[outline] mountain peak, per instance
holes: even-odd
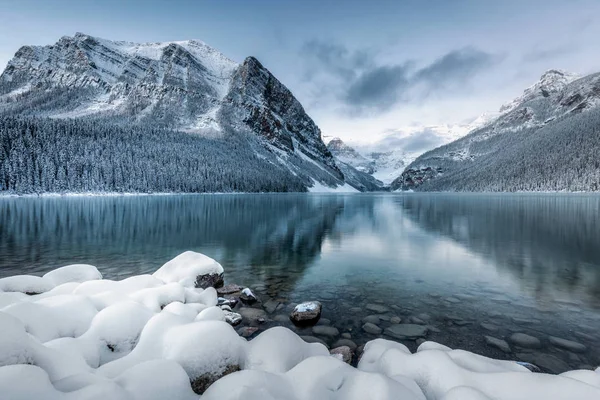
[[[536,83],[524,90],[523,94],[512,101],[502,106],[500,110],[501,113],[507,113],[517,108],[523,103],[539,96],[548,97],[563,90],[567,85],[580,77],[579,75],[558,69],[550,69],[543,73],[540,78]]]

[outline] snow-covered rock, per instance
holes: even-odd
[[[403,344],[378,338],[367,343],[357,369],[345,363],[351,355],[351,348],[329,352],[323,344],[307,342],[287,328],[277,327],[266,330],[249,341],[243,338],[225,321],[229,306],[217,306],[217,294],[215,288],[201,289],[190,288],[185,276],[174,273],[171,283],[147,275],[119,281],[102,280],[82,282],[68,282],[34,297],[18,292],[2,292],[3,306],[0,310],[0,397],[13,400],[45,399],[56,400],[162,400],[166,398],[193,400],[203,393],[202,400],[283,400],[361,400],[369,398],[381,400],[527,400],[541,398],[548,400],[597,400],[600,396],[600,369],[572,371],[559,375],[533,373],[518,362],[492,359],[432,342],[423,342],[414,354]],[[298,306],[298,311],[317,311],[319,304],[306,304]],[[186,296],[186,289],[195,291]]]
[[[49,280],[56,286],[71,282],[78,283],[94,280],[98,280],[102,279],[102,275],[95,266],[84,264],[74,264],[58,268],[43,275],[43,278]]]
[[[290,315],[290,319],[297,325],[312,325],[318,322],[320,318],[322,310],[322,304],[317,301],[308,301],[296,305]]]
[[[222,286],[224,271],[222,266],[213,259],[200,253],[190,251],[186,251],[166,263],[152,275],[166,283],[173,282],[179,282],[190,279],[194,282],[196,287],[202,288]]]

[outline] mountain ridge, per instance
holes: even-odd
[[[81,33],[72,36],[63,36],[55,44],[47,46],[22,46],[0,76],[0,115],[61,119],[94,119],[101,123],[157,126],[226,141],[234,135],[245,136],[248,149],[268,164],[287,169],[291,179],[299,179],[307,189],[324,186],[334,188],[344,186],[344,177],[321,138],[320,130],[288,88],[254,57],[248,57],[239,65],[203,42],[196,40],[154,43],[139,43],[106,40]]]
[[[503,106],[498,116],[460,139],[425,153],[412,162],[391,185],[393,190],[456,191],[477,191],[598,190],[600,168],[595,160],[600,150],[600,140],[597,134],[600,127],[598,118],[600,101],[600,72],[580,77],[557,70],[549,70],[533,85],[526,89],[521,96]]]

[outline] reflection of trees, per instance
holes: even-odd
[[[221,261],[226,268],[230,265],[249,265],[251,273],[268,274],[268,266],[282,266],[300,273],[319,254],[324,237],[330,234],[336,219],[343,212],[346,199],[341,196],[267,195],[206,195],[202,196],[163,196],[129,197],[14,199],[2,199],[0,203],[0,276],[22,273],[42,272],[58,266],[76,262],[92,263],[104,270],[106,277],[152,272],[170,258],[188,249],[205,252]]]
[[[402,197],[399,201],[406,215],[417,222],[424,228],[448,236],[485,257],[492,257],[498,266],[509,271],[520,279],[540,297],[548,295],[548,289],[575,292],[582,287],[590,297],[590,301],[597,304],[600,300],[600,198],[596,196],[533,195],[452,195],[433,194],[425,196],[418,195]]]

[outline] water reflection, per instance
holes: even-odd
[[[376,337],[362,330],[362,320],[383,304],[387,310],[381,317],[381,329],[389,328],[391,317],[428,324],[428,339],[498,358],[544,361],[546,370],[556,372],[600,362],[597,331],[600,321],[600,251],[600,196],[574,195],[482,195],[416,194],[314,195],[286,194],[278,195],[217,195],[0,199],[0,277],[23,273],[39,274],[62,265],[79,262],[95,264],[109,279],[153,272],[165,262],[185,250],[196,250],[212,256],[225,266],[226,280],[254,287],[264,303],[270,300],[285,305],[272,313],[272,324],[290,324],[285,309],[300,300],[315,299],[324,302],[324,317],[342,333],[348,333],[358,345]],[[486,345],[484,334],[506,339],[516,331],[539,337],[544,346],[534,354],[514,345],[509,354]],[[548,335],[579,341],[590,350],[585,354],[574,354],[549,344]],[[404,341],[410,348],[416,348],[416,341]],[[483,326],[496,327],[492,334]]]
[[[582,299],[592,306],[600,307],[600,217],[600,197],[595,195],[533,195],[529,194],[513,195],[456,195],[437,194],[426,196],[419,195],[403,197],[398,201],[407,216],[418,223],[423,229],[446,236],[467,247],[470,251],[492,260],[499,272],[509,272],[520,286],[540,299],[568,297]]]

